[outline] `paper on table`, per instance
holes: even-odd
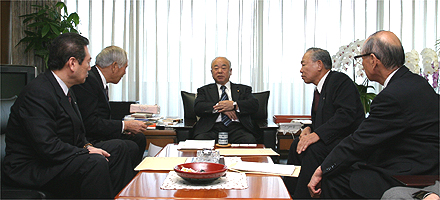
[[[135,168],[135,171],[146,170],[173,170],[176,165],[182,164],[186,162],[187,157],[145,157],[141,163]]]
[[[238,156],[255,155],[276,156],[279,156],[279,154],[274,151],[270,148],[226,148],[222,149],[215,149],[219,151],[220,155],[225,156],[229,156],[234,155]]]
[[[248,162],[242,161],[243,162],[238,162],[231,165],[227,167],[231,170],[248,173],[256,173],[269,174],[285,176],[289,176],[298,177],[300,170],[300,166],[279,164],[267,163]]]
[[[215,141],[216,140],[185,140],[187,141],[182,141],[178,143],[177,149],[181,150],[184,149],[214,149]]]

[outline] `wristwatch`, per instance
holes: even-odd
[[[237,103],[235,101],[233,102],[234,110],[236,110]]]
[[[434,192],[430,192],[421,190],[422,191],[419,191],[413,194],[413,198],[422,200],[423,199],[427,197],[429,195],[433,193]]]

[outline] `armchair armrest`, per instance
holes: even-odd
[[[183,123],[179,123],[170,127],[175,129],[176,133],[177,142],[184,141],[193,137],[193,128],[196,122],[196,120],[192,120],[184,119]]]
[[[277,148],[276,136],[278,127],[278,125],[271,121],[267,120],[255,120],[255,122],[259,129],[262,130],[263,136],[263,144],[264,144],[266,148],[272,148],[275,152]]]

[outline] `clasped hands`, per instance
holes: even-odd
[[[238,118],[234,109],[233,101],[229,100],[219,101],[215,106],[214,104],[213,109],[228,116],[231,120],[237,120]]]

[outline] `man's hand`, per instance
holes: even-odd
[[[223,100],[225,101],[221,101],[217,103],[217,104],[212,107],[219,112],[231,111],[234,110],[233,101],[229,100]]]
[[[124,121],[124,130],[125,130],[132,133],[136,134],[143,133],[143,131],[145,131],[147,127],[144,122],[136,120],[127,120],[129,121]]]
[[[105,156],[107,161],[108,161],[107,157],[110,157],[110,154],[104,150],[102,150],[102,149],[91,146],[87,147],[88,151],[89,149],[89,154],[99,154],[104,156],[104,158]]]
[[[226,111],[222,113],[226,115],[232,120],[237,120],[238,118],[235,111]]]
[[[321,166],[319,166],[315,171],[311,178],[311,179],[308,185],[307,186],[309,190],[309,192],[312,198],[320,198],[321,192],[322,192],[321,187],[322,173]]]
[[[308,148],[311,144],[316,143],[320,139],[318,135],[315,132],[311,133],[309,132],[311,131],[310,127],[306,127],[302,132],[300,136],[299,137],[299,141],[297,147],[297,153],[300,154]]]

